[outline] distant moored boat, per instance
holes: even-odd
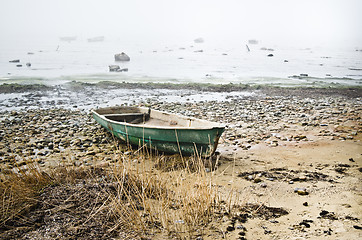
[[[75,36],[67,36],[63,37],[58,38],[62,41],[69,42],[74,41],[78,38]]]
[[[258,44],[258,41],[254,39],[251,39],[247,41],[249,42],[247,43],[252,44]]]
[[[200,37],[201,38],[198,38],[194,39],[194,42],[197,43],[203,43],[204,41],[204,39]]]
[[[100,42],[104,41],[104,36],[97,36],[99,37],[88,38],[87,41],[90,42]]]

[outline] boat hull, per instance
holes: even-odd
[[[128,144],[139,146],[143,146],[145,145],[150,148],[167,153],[179,153],[183,155],[190,155],[203,156],[205,157],[213,155],[217,147],[219,139],[224,130],[224,127],[213,127],[205,129],[185,128],[174,128],[148,127],[135,125],[112,121],[93,111],[93,116],[95,120],[115,136]]]

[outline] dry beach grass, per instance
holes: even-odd
[[[161,102],[151,98],[139,104],[226,123],[228,127],[221,141],[219,149],[220,154],[211,159],[162,155],[142,147],[126,146],[116,140],[93,121],[86,111],[52,107],[52,98],[46,103],[40,101],[35,93],[25,95],[24,108],[16,111],[1,111],[1,141],[0,145],[1,175],[0,190],[2,198],[0,208],[1,216],[0,237],[6,239],[194,239],[355,239],[361,238],[361,141],[361,89],[315,89],[253,89],[259,93],[246,98],[231,94],[225,101],[179,102]],[[26,108],[27,103],[46,104],[41,108]],[[186,90],[182,94],[189,98],[193,97]],[[92,90],[84,91],[85,98]]]
[[[192,236],[199,227],[205,225],[210,221],[216,202],[216,194],[210,184],[210,179],[200,172],[201,168],[196,172],[190,173],[191,169],[184,169],[180,172],[170,172],[164,173],[146,165],[150,157],[146,160],[144,154],[130,155],[124,155],[115,157],[115,163],[110,166],[82,167],[68,166],[64,163],[52,171],[47,173],[29,163],[2,174],[0,189],[2,194],[1,217],[1,225],[4,232],[1,237],[10,239],[24,235],[28,238],[39,239],[73,237],[81,239],[111,237],[119,237],[118,231],[124,232],[125,236],[132,236],[136,238],[144,234],[151,235],[165,233],[181,236],[185,234]],[[141,164],[134,164],[140,161],[144,162]],[[52,223],[51,218],[58,221]],[[95,233],[93,228],[99,229]]]

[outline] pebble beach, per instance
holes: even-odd
[[[0,7],[0,240],[99,240],[310,240],[362,240],[362,14],[362,1],[288,1],[284,0],[232,1],[203,0],[149,1],[83,1],[3,0]]]
[[[128,151],[126,146],[122,148],[116,147],[112,136],[93,120],[89,110],[99,107],[118,105],[128,105],[145,106],[155,109],[218,122],[226,125],[226,130],[219,141],[218,153],[219,165],[211,174],[215,175],[214,184],[218,186],[221,195],[226,195],[232,190],[244,204],[258,204],[285,209],[287,214],[269,217],[261,216],[252,218],[241,225],[226,216],[214,223],[225,232],[211,231],[199,239],[236,239],[242,237],[246,239],[359,239],[362,235],[361,209],[362,199],[361,195],[362,149],[361,139],[362,123],[362,88],[299,88],[247,87],[232,85],[222,88],[207,86],[188,87],[182,86],[164,87],[147,84],[123,85],[108,85],[72,83],[68,85],[20,87],[14,85],[0,86],[0,165],[2,174],[15,169],[26,168],[28,162],[34,162],[42,169],[56,168],[61,163],[77,166],[109,166],[114,160],[113,155],[120,151]]]

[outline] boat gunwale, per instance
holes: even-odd
[[[171,113],[170,113],[163,111],[151,109],[151,111],[156,111],[164,114],[171,115],[188,120],[195,120],[203,123],[207,123],[208,125],[215,124],[211,126],[200,127],[174,126],[163,126],[155,125],[139,124],[135,124],[124,122],[115,121],[107,118],[102,114],[97,113],[96,110],[99,110],[97,109],[93,110],[91,110],[91,112],[107,122],[114,123],[112,124],[122,125],[139,128],[157,129],[172,130],[205,130],[220,129],[224,129],[226,126],[223,124],[206,120],[200,119],[194,117],[190,117],[182,115]],[[136,107],[145,111],[149,109],[147,108],[142,107]],[[98,108],[101,109],[103,108]]]

